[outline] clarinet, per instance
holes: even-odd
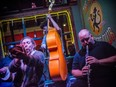
[[[86,61],[86,66],[88,66],[89,68],[87,75],[87,79],[88,87],[90,87],[90,65],[89,64],[88,65]],[[85,57],[87,58],[88,55],[89,57],[89,49],[87,44],[86,49],[86,53]]]

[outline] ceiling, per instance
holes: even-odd
[[[3,16],[11,14],[17,12],[21,12],[26,10],[24,9],[29,10],[27,9],[32,10],[32,3],[33,1],[36,5],[37,9],[40,8],[46,8],[50,3],[48,2],[53,0],[0,0],[0,16]],[[72,0],[55,0],[55,5],[54,6],[64,5],[70,3],[69,1],[74,1]],[[73,0],[75,1],[76,1],[77,0]],[[77,2],[73,2],[75,3]]]
[[[31,3],[34,2],[35,3],[37,7],[42,6],[44,4],[44,0],[0,0],[0,14],[9,13],[7,12],[15,11],[19,11],[23,9],[31,8]]]

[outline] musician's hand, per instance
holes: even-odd
[[[46,49],[46,44],[42,44],[41,47],[42,49]]]
[[[89,70],[89,66],[84,66],[82,69],[82,75],[87,75],[87,74]]]
[[[0,69],[0,73],[5,73],[8,67],[4,67]]]
[[[13,58],[16,58],[21,59],[26,55],[23,50],[21,46],[19,45],[16,46],[10,50],[10,52]]]
[[[86,59],[87,64],[91,64],[89,65],[94,64],[99,64],[99,60],[92,56],[88,56]]]
[[[47,14],[47,18],[50,19],[52,18],[50,14]]]

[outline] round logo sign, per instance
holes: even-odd
[[[96,2],[92,3],[92,4],[90,8],[89,18],[90,26],[92,30],[95,35],[99,35],[102,30],[102,22],[103,18],[102,15],[101,6],[97,3],[99,2]]]

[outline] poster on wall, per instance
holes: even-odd
[[[116,35],[114,31],[113,33],[113,30],[111,26],[106,26],[111,24],[109,24],[109,20],[107,21],[105,20],[109,19],[104,17],[109,14],[104,14],[103,11],[104,10],[102,5],[101,4],[98,0],[82,0],[82,5],[83,9],[82,9],[84,21],[85,27],[90,30],[93,35],[95,39],[96,40],[101,41],[105,41],[110,43],[111,45],[116,39]]]
[[[87,27],[91,30],[93,34],[97,36],[98,34],[99,36],[101,32],[103,27],[102,24],[103,26],[103,18],[102,9],[100,5],[97,0],[84,0],[83,10],[85,22],[86,27]]]
[[[97,2],[94,3],[93,2],[90,8],[89,15],[89,21],[91,29],[94,34],[99,35],[101,33],[103,25],[102,27],[102,25],[103,17],[101,7],[99,3]]]

